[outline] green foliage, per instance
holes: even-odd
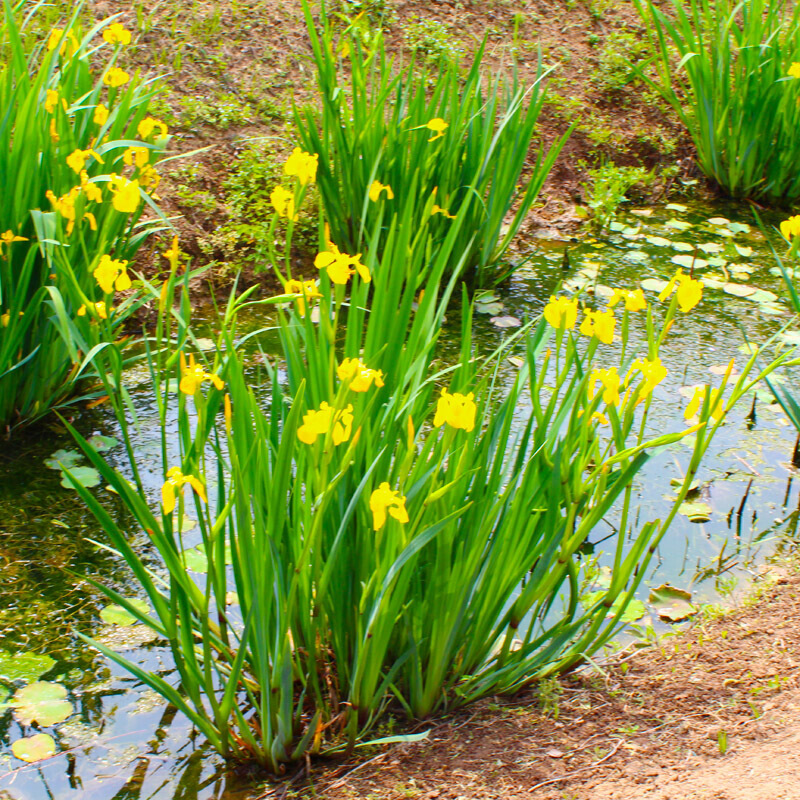
[[[0,187],[0,233],[6,238],[0,246],[0,428],[7,429],[32,421],[67,399],[80,378],[93,373],[93,359],[111,348],[121,325],[141,301],[134,295],[112,307],[114,291],[104,294],[92,274],[103,257],[130,260],[152,226],[137,222],[146,203],[153,204],[142,188],[158,181],[152,166],[166,139],[136,141],[138,124],[145,118],[153,89],[136,77],[120,87],[105,87],[103,77],[112,74],[121,44],[115,48],[100,70],[90,71],[90,62],[98,62],[97,38],[109,22],[100,23],[83,37],[72,18],[65,27],[66,32],[52,50],[42,43],[27,58],[12,7],[6,2],[0,37],[0,46],[9,56],[0,75]],[[124,155],[130,146],[140,147],[151,163],[141,167],[124,163]],[[96,109],[102,102],[108,111],[107,119],[96,117]],[[67,159],[84,150],[85,156],[69,165]]]
[[[635,522],[633,481],[651,449],[678,442],[688,431],[647,437],[647,418],[653,386],[641,358],[655,367],[665,332],[678,312],[677,294],[660,314],[651,306],[640,316],[645,342],[640,353],[631,353],[627,335],[638,314],[621,310],[621,348],[606,349],[594,335],[581,342],[572,331],[577,319],[556,329],[543,320],[526,325],[517,336],[526,353],[519,372],[504,389],[497,373],[512,341],[487,358],[476,358],[471,341],[472,309],[462,296],[461,349],[453,364],[435,366],[436,342],[466,259],[447,275],[470,210],[462,206],[443,242],[437,241],[431,222],[419,229],[411,203],[402,215],[376,219],[369,241],[385,245],[368,249],[351,280],[332,282],[327,268],[305,286],[278,271],[287,293],[255,302],[251,290],[228,301],[214,350],[201,349],[190,327],[189,275],[179,278],[176,248],[166,286],[149,288],[159,314],[148,352],[151,383],[162,428],[162,509],[140,482],[119,375],[110,375],[107,389],[124,435],[136,486],[132,485],[73,431],[84,452],[148,535],[164,564],[158,576],[131,545],[129,537],[84,486],[74,484],[129,567],[153,611],[88,577],[113,602],[170,643],[182,690],[101,645],[95,645],[181,709],[220,752],[276,769],[308,753],[331,753],[351,748],[379,724],[389,706],[416,719],[490,695],[510,692],[579,664],[615,636],[656,549],[692,485],[705,449],[730,408],[754,383],[755,353],[737,379],[705,394],[689,464],[670,513],[662,521]],[[280,356],[250,385],[235,320],[243,308],[279,304]],[[582,549],[612,509],[618,520],[608,579],[590,600],[581,594]],[[182,546],[182,521],[193,503],[203,549]],[[326,240],[322,218],[318,237],[324,254],[354,264]],[[595,387],[604,374],[626,392],[624,400]],[[309,186],[295,179],[293,202],[299,208]],[[406,279],[407,272],[427,275],[421,292]],[[359,360],[355,372],[347,372],[345,359]],[[560,300],[576,314],[579,300]],[[175,428],[179,454],[169,447]]]
[[[585,192],[587,205],[591,212],[591,223],[598,229],[604,228],[612,222],[620,205],[627,201],[626,193],[637,184],[650,184],[654,177],[652,172],[640,167],[618,166],[609,161],[597,168],[586,170],[592,182],[582,184]]]
[[[594,78],[596,85],[602,92],[613,95],[622,92],[631,81],[635,74],[631,63],[641,57],[647,48],[647,44],[631,32],[623,30],[609,32],[599,53],[599,63]]]
[[[405,26],[405,38],[407,45],[414,55],[421,54],[427,64],[434,66],[442,66],[457,65],[464,51],[458,46],[453,34],[445,24],[436,20],[420,18],[416,15],[411,15],[409,22]]]
[[[800,122],[800,79],[788,76],[792,63],[800,61],[800,6],[763,0],[741,3],[693,0],[686,6],[679,0],[673,0],[671,13],[665,13],[648,0],[635,0],[647,28],[649,44],[657,71],[656,78],[640,73],[674,107],[692,137],[698,152],[698,162],[703,172],[733,197],[750,197],[788,204],[800,197],[800,141],[796,135]],[[680,60],[675,65],[674,51]]]
[[[429,92],[429,73],[417,71],[414,63],[397,72],[388,60],[381,40],[373,52],[365,53],[354,40],[348,39],[350,87],[342,85],[331,28],[326,23],[318,36],[307,6],[306,11],[323,111],[308,106],[295,109],[295,121],[304,150],[319,155],[318,186],[333,240],[352,253],[363,252],[375,220],[383,214],[383,206],[402,217],[410,204],[417,227],[424,227],[433,213],[432,229],[435,243],[444,240],[454,217],[466,208],[467,218],[453,255],[466,254],[467,272],[481,284],[497,283],[509,273],[500,260],[538,194],[567,134],[556,140],[546,154],[540,148],[532,168],[526,162],[544,97],[545,72],[540,63],[534,84],[526,90],[513,81],[488,78],[482,74],[483,45],[479,49],[464,80],[453,63],[442,65]],[[391,188],[393,199],[381,193],[375,201],[369,198],[374,181]],[[440,136],[426,126],[435,119],[447,125]],[[407,273],[408,279],[418,284],[424,276]],[[381,234],[379,250],[386,240],[386,229]]]

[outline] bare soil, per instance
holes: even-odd
[[[627,648],[601,665],[511,698],[495,698],[424,726],[432,731],[423,743],[393,746],[358,764],[312,772],[314,797],[383,800],[418,798],[459,800],[513,798],[528,800],[616,800],[634,798],[653,800],[799,800],[800,791],[800,574],[793,568],[778,568],[772,575],[775,582],[759,600],[677,635],[662,637],[656,646],[640,649]],[[264,796],[287,796],[289,786]],[[311,797],[308,782],[298,794]]]

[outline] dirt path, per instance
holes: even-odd
[[[552,682],[515,698],[489,700],[433,725],[428,741],[373,753],[364,763],[313,773],[315,797],[380,799],[419,798],[458,800],[516,798],[527,800],[767,800],[800,800],[800,574],[783,568],[772,574],[773,586],[757,601],[698,625],[682,635],[662,637],[656,647],[621,653],[601,670]]]

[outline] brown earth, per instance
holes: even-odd
[[[655,646],[641,649],[625,648],[600,666],[547,684],[513,698],[494,698],[421,728],[430,728],[430,737],[422,743],[395,746],[354,765],[312,770],[313,793],[303,771],[293,782],[260,796],[264,798],[305,797],[380,800],[407,798],[463,800],[514,798],[524,800],[799,800],[800,791],[800,575],[794,567],[775,568],[756,603],[752,599],[727,614],[698,624],[685,633],[662,637]]]

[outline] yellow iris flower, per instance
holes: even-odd
[[[111,294],[115,289],[119,291],[125,291],[131,287],[131,280],[127,273],[127,261],[112,259],[109,255],[103,254],[93,274],[104,294]]]
[[[293,221],[297,220],[298,216],[295,212],[295,206],[294,193],[279,185],[277,185],[270,195],[270,201],[273,207],[280,217],[286,217]]]
[[[206,371],[201,364],[197,364],[193,354],[190,354],[188,364],[184,353],[180,353],[180,357],[181,373],[182,377],[179,385],[179,390],[185,394],[190,395],[194,395],[205,380],[209,380],[219,390],[223,390],[224,384],[218,375]]]
[[[114,22],[104,30],[102,37],[107,43],[114,44],[128,45],[131,41],[131,33],[127,30],[118,22]]]
[[[390,200],[394,199],[394,194],[391,188],[391,186],[382,184],[376,180],[371,185],[369,191],[369,197],[372,202],[377,202],[382,192],[386,191],[386,197]]]
[[[313,444],[319,436],[324,436],[331,431],[333,444],[337,445],[350,439],[352,428],[353,416],[352,412],[353,406],[349,403],[344,409],[336,410],[327,403],[323,401],[318,410],[312,410],[306,413],[303,418],[303,423],[297,430],[298,439],[305,444]]]
[[[441,396],[437,402],[437,407],[433,423],[435,427],[439,427],[446,423],[457,429],[462,429],[468,432],[473,430],[475,424],[476,406],[474,399],[474,394],[470,392],[466,396],[460,393],[449,393],[446,389],[442,389]]]
[[[112,88],[117,88],[123,85],[129,81],[130,77],[128,73],[120,68],[116,67],[111,67],[103,77],[103,83]]]
[[[626,310],[630,312],[635,312],[646,309],[647,303],[642,289],[630,290],[620,289],[614,288],[613,294],[608,303],[609,308],[615,307],[620,301],[624,301]]]
[[[613,310],[609,309],[603,311],[598,311],[586,310],[584,319],[581,324],[580,329],[580,333],[589,337],[594,336],[601,342],[605,344],[611,344],[613,341],[614,332],[616,321]]]
[[[441,118],[435,118],[426,123],[425,127],[432,131],[435,134],[427,141],[430,142],[435,141],[435,140],[444,136],[444,132],[450,125]]]
[[[207,499],[204,486],[199,479],[194,476],[183,474],[179,467],[171,467],[166,474],[166,480],[162,486],[162,504],[165,515],[170,513],[175,509],[177,495],[182,494],[183,486],[188,483],[201,499],[202,501],[207,503]]]
[[[573,330],[577,320],[578,302],[577,298],[569,299],[565,297],[559,297],[551,296],[550,301],[545,307],[543,312],[545,320],[555,329],[562,329]]]
[[[348,382],[348,387],[351,391],[359,393],[367,391],[374,384],[377,388],[384,387],[383,375],[383,371],[370,369],[358,359],[346,358],[342,362],[337,369],[337,375],[341,381]]]
[[[113,195],[112,202],[113,207],[118,211],[122,213],[134,213],[138,207],[141,200],[139,180],[128,181],[125,177],[112,173],[110,177],[110,187]]]
[[[284,288],[285,293],[290,294],[297,294],[302,295],[296,301],[298,313],[302,316],[305,316],[306,302],[314,298],[318,298],[322,296],[316,284],[313,280],[306,281],[294,280],[288,280]]]
[[[682,268],[679,268],[675,274],[659,294],[658,299],[662,302],[675,291],[677,297],[679,309],[685,313],[691,310],[701,301],[703,285],[700,281],[683,274]]]
[[[314,264],[319,269],[326,269],[329,279],[336,284],[345,284],[354,273],[353,266],[365,283],[370,282],[371,276],[367,267],[360,262],[361,254],[353,256],[341,252],[335,244],[328,242],[329,250],[320,253],[316,256]]]
[[[383,527],[387,519],[387,510],[389,515],[401,523],[408,523],[409,517],[405,506],[406,498],[399,495],[399,491],[392,490],[388,482],[382,482],[378,488],[372,492],[369,503],[373,518],[373,528],[376,532]]]
[[[619,391],[621,383],[621,378],[618,373],[616,367],[605,369],[594,369],[590,376],[588,384],[588,393],[590,401],[594,396],[596,384],[600,383],[603,389],[603,402],[607,405],[616,406],[620,404],[620,398]]]
[[[297,177],[301,185],[305,185],[315,182],[318,165],[319,156],[316,154],[309,154],[296,147],[288,158],[284,168],[284,174]]]

